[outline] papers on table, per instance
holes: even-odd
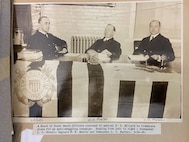
[[[41,51],[37,50],[35,50],[23,49],[22,51],[18,53],[18,59],[23,60],[29,61],[34,60],[35,61],[36,59],[36,61],[40,59],[42,59],[43,56]]]
[[[104,50],[100,53],[105,54],[108,56],[111,56],[113,54],[111,52],[106,49]]]
[[[148,61],[146,60],[150,57],[147,56],[141,55],[128,55],[128,58],[132,61]]]

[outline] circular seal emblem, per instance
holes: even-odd
[[[42,72],[38,70],[30,70],[21,76],[17,81],[16,91],[18,99],[22,102],[23,98],[32,101],[38,101],[46,97],[47,98],[51,98],[54,92],[54,87],[53,83],[49,77],[45,74]]]

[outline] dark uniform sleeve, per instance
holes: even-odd
[[[167,56],[167,58],[166,62],[169,62],[174,60],[175,58],[174,52],[171,44],[169,40],[169,39],[166,38],[164,41],[164,49],[166,49],[162,52],[165,52],[161,54],[163,55],[163,54]]]
[[[67,50],[67,45],[66,41],[63,40],[51,34],[49,34],[49,38],[52,40],[50,41],[56,45],[54,46],[56,46],[60,49],[58,50],[63,50],[61,49],[66,48]]]
[[[92,44],[88,49],[86,49],[85,53],[87,53],[87,51],[92,50],[90,49],[97,51],[98,49],[97,50],[98,46],[97,47],[99,40],[98,40]]]
[[[112,47],[116,49],[111,52],[113,54],[110,56],[111,60],[115,60],[119,59],[122,52],[121,48],[119,47],[121,47],[120,43],[116,42],[115,47]]]

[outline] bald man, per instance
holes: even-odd
[[[122,51],[120,47],[121,46],[120,43],[115,40],[114,39],[113,37],[116,31],[115,26],[111,25],[113,24],[109,24],[105,27],[104,34],[104,38],[98,40],[90,47],[86,50],[86,52],[89,56],[90,63],[94,64],[98,64],[100,62],[111,62],[111,61],[119,59],[120,56]],[[98,54],[98,53],[102,53],[103,54]]]
[[[147,64],[148,62],[148,65],[162,66],[162,63],[164,67],[168,61],[169,62],[170,62],[174,60],[175,58],[174,52],[171,44],[168,38],[167,38],[160,34],[161,22],[157,20],[154,20],[150,22],[149,26],[150,36],[146,37],[143,39],[142,40],[138,48],[138,49],[135,50],[133,54],[136,55],[141,55],[141,54],[147,57],[148,57]]]

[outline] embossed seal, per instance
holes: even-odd
[[[17,97],[20,102],[27,105],[31,105],[30,101],[34,102],[36,102],[40,105],[42,105],[50,101],[55,91],[55,87],[53,83],[52,76],[48,75],[51,74],[50,70],[44,69],[46,70],[39,71],[41,70],[30,70],[24,73],[21,71],[17,71],[17,75],[15,91]],[[33,103],[32,104],[33,106]]]

